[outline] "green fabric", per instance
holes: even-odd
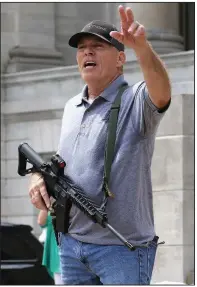
[[[46,241],[44,242],[44,246],[42,263],[47,269],[49,273],[52,276],[52,278],[54,273],[60,273],[60,266],[59,249],[56,240],[54,229],[52,223],[52,219],[50,215],[48,213],[46,224],[41,228],[47,227],[46,237]]]

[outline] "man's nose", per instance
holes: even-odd
[[[94,52],[93,48],[89,47],[86,47],[84,51],[85,55],[93,55],[94,53]]]

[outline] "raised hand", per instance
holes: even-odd
[[[145,34],[145,27],[136,21],[134,21],[134,16],[132,11],[130,7],[127,7],[125,10],[123,6],[119,6],[118,10],[119,10],[121,28],[121,32],[114,31],[110,32],[110,36],[114,38],[125,45],[126,46],[135,50],[136,51],[144,46],[146,46],[147,42]]]

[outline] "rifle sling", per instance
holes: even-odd
[[[118,120],[118,116],[120,108],[121,100],[122,95],[124,92],[128,87],[129,86],[125,83],[120,87],[117,95],[114,102],[113,103],[111,108],[109,120],[108,125],[108,130],[107,141],[105,150],[104,167],[104,183],[103,187],[105,194],[106,197],[111,196],[113,196],[108,187],[109,183],[111,168],[114,156],[114,152],[116,137],[117,124]]]

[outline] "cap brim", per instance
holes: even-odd
[[[111,42],[105,38],[100,35],[96,33],[88,32],[81,32],[74,34],[69,40],[68,44],[72,47],[77,48],[78,46],[78,44],[82,37],[86,35],[91,35],[96,36],[111,44]]]

